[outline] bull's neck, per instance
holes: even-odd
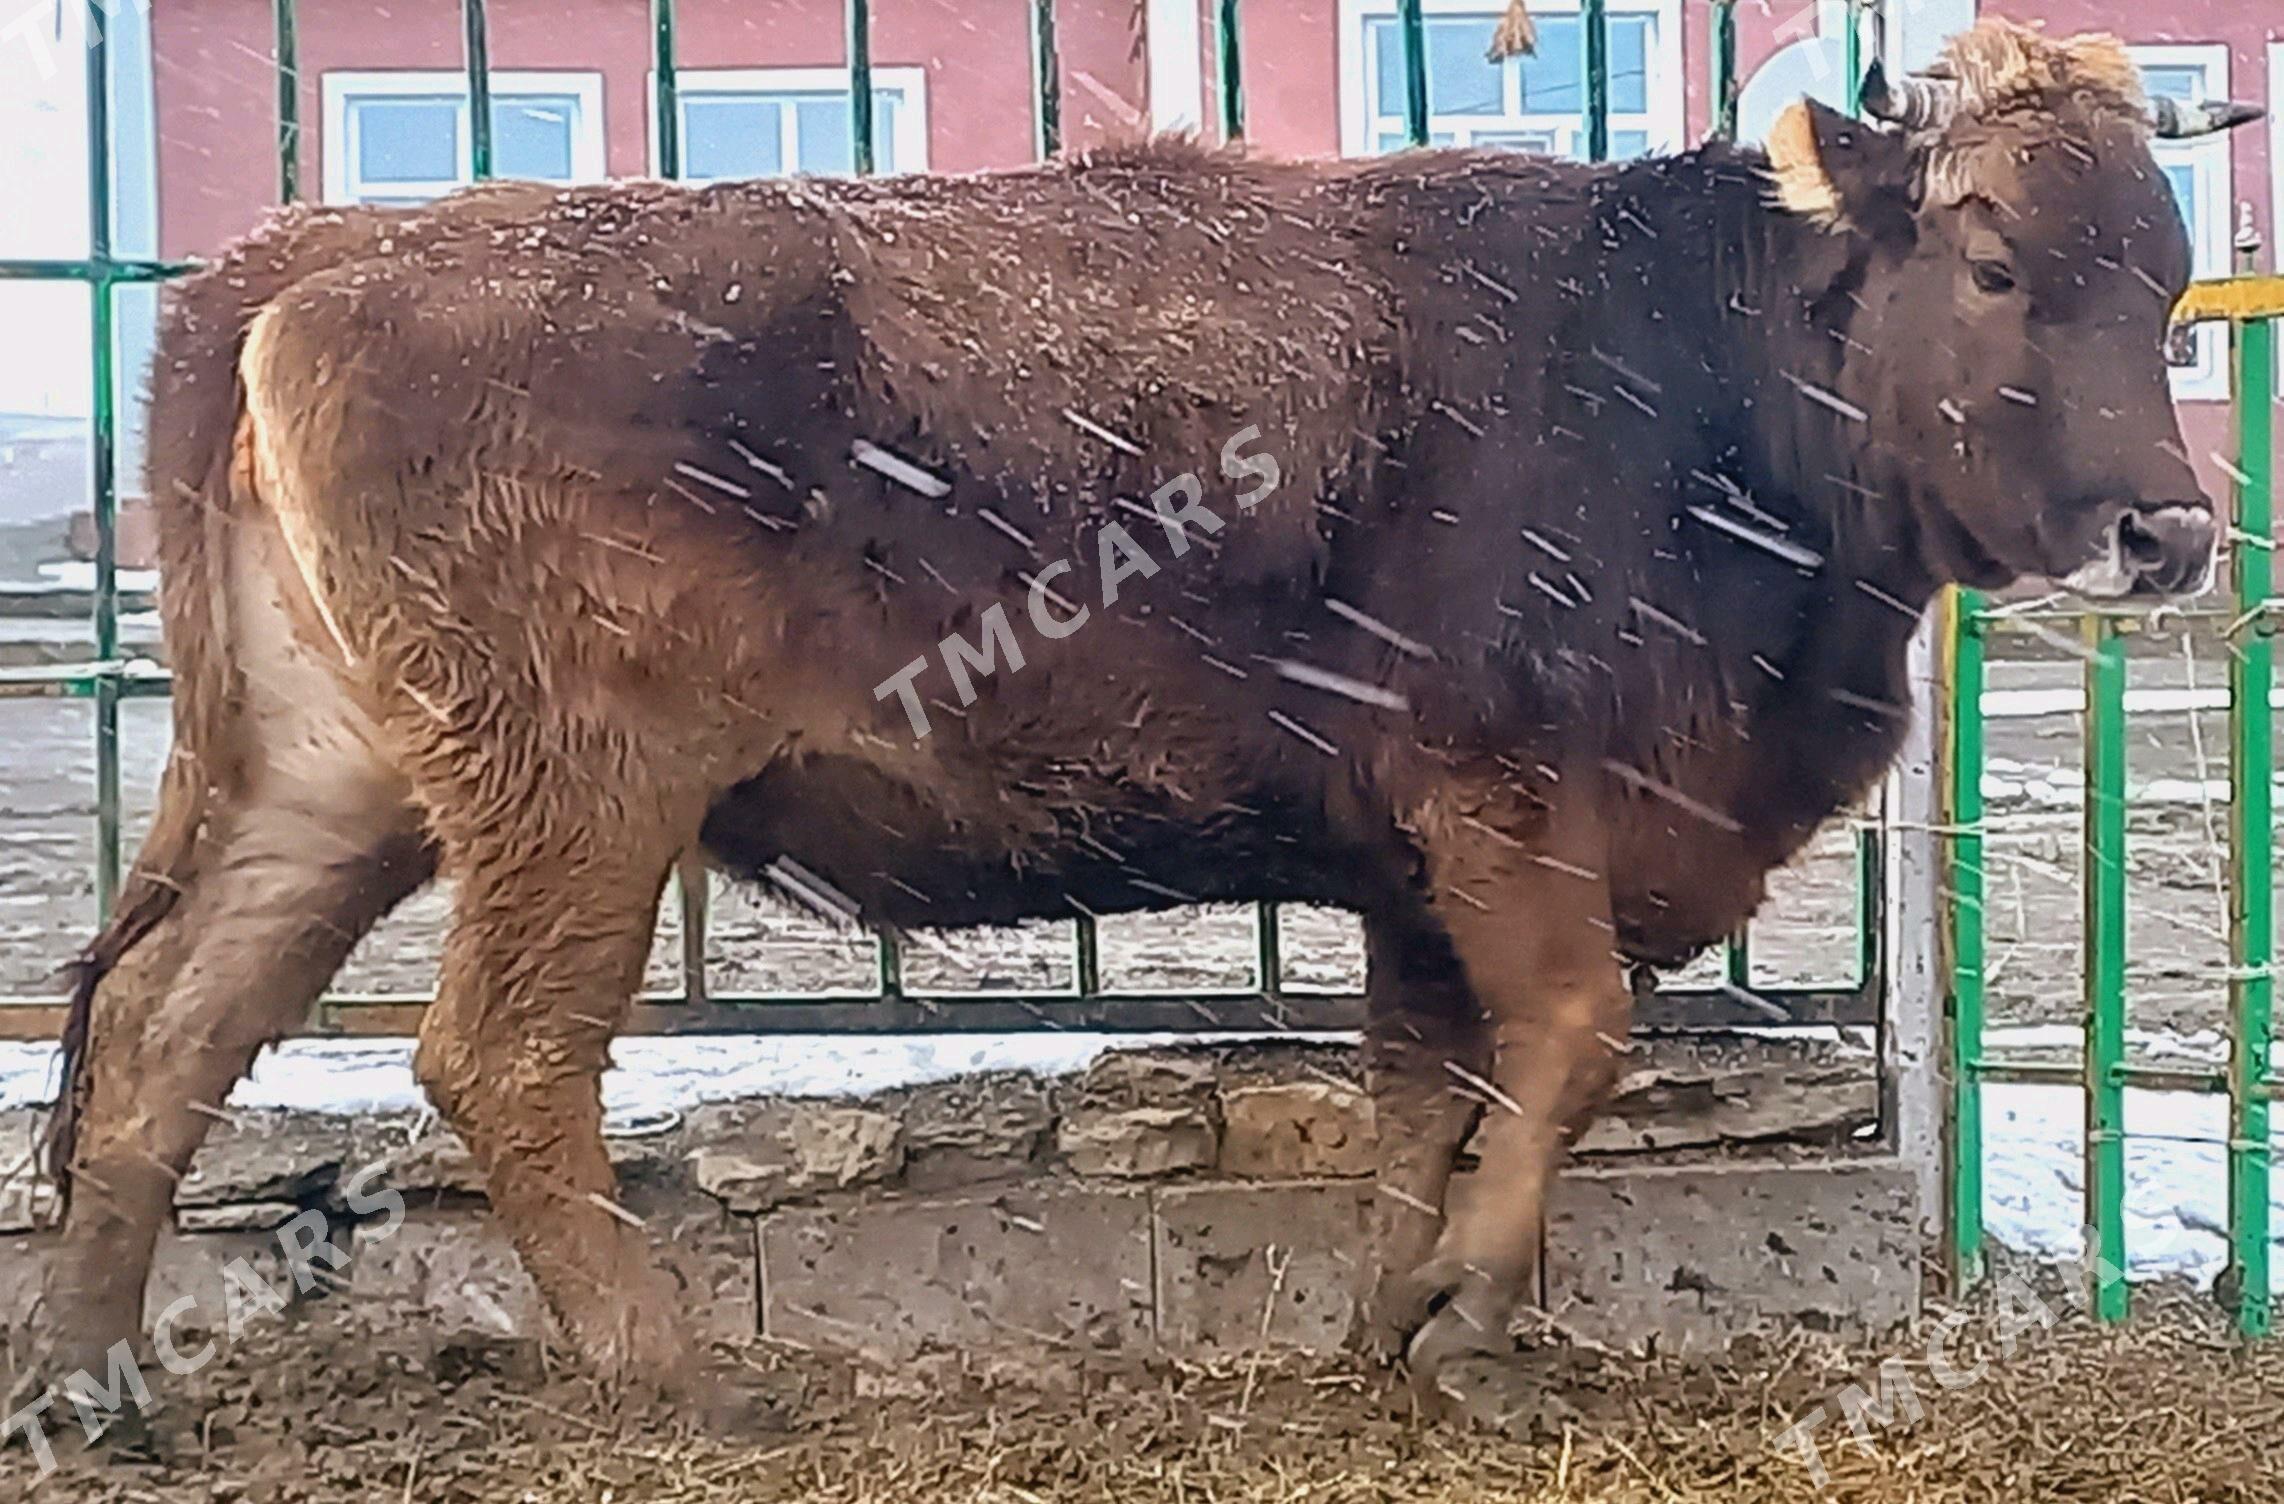
[[[1767,507],[1822,538],[1832,575],[1920,609],[1932,599],[1938,582],[1928,565],[1907,469],[1890,461],[1879,416],[1848,401],[1845,365],[1879,356],[1852,336],[1871,253],[1865,242],[1792,213],[1775,204],[1761,154],[1713,145],[1685,156],[1710,203],[1711,254],[1701,257],[1684,293],[1703,309],[1688,323],[1710,331],[1702,359],[1719,374],[1714,404],[1720,419],[1706,427],[1717,454],[1707,456]]]
[[[1657,289],[1652,296],[1696,305],[1670,308],[1663,327],[1704,331],[1694,354],[1709,376],[1693,464],[1698,472],[1731,480],[1823,556],[1807,586],[1786,684],[1816,687],[1809,705],[1783,689],[1765,708],[1770,714],[1844,718],[1863,732],[1848,739],[1868,758],[1882,761],[1902,723],[1845,706],[1902,699],[1906,644],[1939,584],[1928,562],[1905,466],[1884,460],[1880,420],[1846,400],[1845,363],[1879,356],[1850,337],[1868,264],[1864,244],[1785,211],[1774,203],[1760,155],[1712,146],[1666,164],[1667,181],[1685,175],[1703,213],[1666,210],[1664,246],[1697,234],[1706,251],[1677,266],[1667,250],[1655,276],[1610,275],[1605,286]],[[1773,784],[1800,779],[1797,797],[1774,786],[1763,792],[1773,800],[1799,798],[1803,828],[1822,818],[1845,792],[1812,790],[1822,779],[1771,767]],[[1669,187],[1665,199],[1640,194],[1634,202],[1679,202]],[[1676,507],[1712,499],[1685,491]]]

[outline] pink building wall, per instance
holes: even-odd
[[[153,9],[161,237],[165,255],[207,254],[250,226],[276,195],[271,0],[178,0]],[[1027,0],[874,0],[873,60],[927,70],[930,165],[956,172],[1028,161],[1034,149]],[[600,71],[603,75],[607,169],[614,176],[647,170],[649,8],[640,0],[493,0],[488,9],[495,67]],[[1304,155],[1338,153],[1340,145],[1339,0],[1251,0],[1243,7],[1243,68],[1249,136],[1261,150]],[[301,0],[302,190],[314,197],[322,185],[321,77],[334,69],[458,68],[461,58],[459,7],[448,0]],[[2111,30],[2133,43],[2227,43],[2235,97],[2269,104],[2269,44],[2284,39],[2284,5],[2268,0],[2175,0],[2160,9],[2111,0],[1987,0],[1985,10],[2066,31]],[[1142,0],[1060,0],[1065,142],[1080,147],[1140,130],[1148,117]],[[843,60],[841,0],[680,0],[678,50],[683,67],[831,66]],[[2269,131],[2254,126],[2231,136],[2234,193],[2273,245],[2277,217]],[[1683,70],[1688,135],[1700,136],[1710,120],[1710,7],[1685,0]],[[1795,33],[1797,7],[1747,0],[1738,9],[1740,67],[1748,74]],[[2190,451],[2213,488],[2226,485],[2215,456],[2229,443],[2223,404],[2184,404]],[[1214,4],[1200,0],[1202,120],[1213,124]]]

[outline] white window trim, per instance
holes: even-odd
[[[2187,225],[2199,277],[2226,276],[2230,270],[2235,212],[2232,157],[2227,134],[2183,142],[2154,141],[2151,148],[2160,166],[2188,165],[2195,178],[2199,211],[2196,224]],[[2193,331],[2197,354],[2197,364],[2168,372],[2175,401],[2227,401],[2232,393],[2224,326],[2206,323]],[[2230,47],[2223,43],[2129,45],[2128,52],[2141,68],[2195,68],[2202,74],[2206,98],[2229,98]]]
[[[349,120],[351,99],[451,95],[458,100],[459,184],[472,180],[469,90],[467,75],[459,70],[390,70],[386,71],[327,71],[322,78],[322,170],[324,199],[330,203],[353,203]],[[572,182],[601,181],[606,175],[602,74],[590,71],[504,70],[491,74],[491,95],[495,100],[529,96],[575,96],[579,102],[578,126],[571,141]]]
[[[761,94],[850,91],[850,71],[844,67],[766,67],[725,69],[687,68],[676,70],[677,96],[685,101],[694,94]],[[877,66],[872,71],[875,88],[893,89],[903,97],[904,107],[898,111],[892,144],[898,174],[928,171],[929,120],[926,69],[917,65]],[[661,171],[656,127],[658,82],[655,71],[647,75],[648,167],[653,176]],[[687,160],[686,131],[683,151]]]
[[[1685,136],[1681,0],[1624,0],[1623,10],[1655,13],[1656,39],[1649,56],[1652,77],[1646,81],[1652,154],[1680,150]],[[1371,122],[1367,117],[1369,59],[1365,43],[1367,19],[1397,17],[1398,0],[1340,0],[1338,40],[1341,150],[1347,156],[1372,154]],[[1422,0],[1425,16],[1495,13],[1503,9],[1503,0]],[[1544,0],[1531,6],[1535,18],[1579,13],[1578,0]]]

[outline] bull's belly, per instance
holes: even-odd
[[[1641,837],[1621,845],[1622,857],[1613,867],[1612,899],[1620,952],[1629,960],[1661,969],[1677,968],[1739,933],[1765,897],[1768,862],[1727,836],[1699,832],[1686,841],[1666,838]]]
[[[935,791],[914,788],[853,759],[824,758],[765,773],[726,792],[708,813],[701,840],[710,858],[733,875],[767,882],[792,895],[822,879],[831,902],[846,901],[864,921],[899,926],[963,927],[1163,909],[1196,903],[1266,900],[1365,907],[1371,899],[1374,864],[1289,801],[1260,794],[1217,799],[1203,817],[1180,801],[1109,784],[1046,798],[994,789],[987,822]]]

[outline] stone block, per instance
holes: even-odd
[[[751,1219],[727,1213],[714,1198],[691,1191],[669,1193],[634,1187],[623,1195],[627,1208],[643,1220],[644,1231],[673,1290],[678,1313],[702,1341],[743,1342],[760,1332],[758,1254],[755,1224]]]
[[[1149,1198],[1137,1191],[1039,1186],[965,1197],[887,1197],[775,1212],[761,1223],[764,1330],[773,1337],[902,1360],[933,1350],[1004,1347],[1137,1352],[1148,1349],[1153,1333]]]
[[[1354,1334],[1370,1277],[1368,1219],[1370,1187],[1348,1179],[1284,1184],[1215,1184],[1163,1189],[1154,1196],[1156,1292],[1160,1341],[1167,1349],[1184,1353],[1230,1353],[1269,1347],[1326,1355],[1341,1350]]]
[[[1147,1106],[1121,1109],[1073,1108],[1058,1123],[1057,1147],[1072,1169],[1083,1175],[1133,1179],[1163,1176],[1187,1170],[1210,1168],[1216,1160],[1218,1137],[1213,1123],[1196,1108]]]
[[[1211,1055],[1202,1051],[1156,1049],[1110,1051],[1098,1057],[1080,1076],[1067,1093],[1072,1100],[1102,1107],[1167,1106],[1203,1105],[1211,1101],[1217,1082],[1216,1063]]]
[[[50,1257],[56,1244],[56,1236],[51,1233],[0,1236],[0,1340],[17,1331],[28,1320],[40,1295]]]
[[[1891,1158],[1804,1164],[1741,1161],[1633,1169],[1580,1168],[1561,1177],[1549,1206],[1545,1267],[1547,1310],[1570,1331],[1617,1347],[1654,1343],[1663,1351],[1717,1350],[1738,1334],[1794,1325],[1853,1337],[1876,1336],[1915,1318],[1918,1307],[1921,1251],[1915,1173]]]
[[[1230,1089],[1222,1095],[1223,1134],[1220,1163],[1225,1173],[1270,1180],[1369,1175],[1376,1169],[1376,1133],[1373,1099],[1364,1091],[1337,1083],[1314,1080]]]
[[[28,1170],[0,1183],[0,1235],[29,1233],[55,1225],[60,1212],[60,1199],[53,1185],[43,1180],[35,1180]]]
[[[692,1166],[698,1186],[733,1212],[753,1214],[820,1192],[881,1183],[896,1177],[904,1162],[903,1124],[896,1115],[871,1109],[810,1102],[783,1103],[748,1119],[740,1132],[712,1143],[699,1135]]]
[[[1009,1073],[965,1078],[915,1088],[903,1113],[907,1156],[903,1184],[916,1191],[940,1190],[1026,1173],[1044,1146],[1054,1119],[1046,1084],[1037,1076]]]
[[[270,1232],[298,1216],[303,1209],[293,1202],[262,1201],[230,1203],[216,1206],[179,1207],[175,1214],[175,1230],[184,1234]]]
[[[445,1330],[472,1329],[499,1337],[538,1336],[544,1328],[543,1304],[505,1233],[489,1218],[454,1213],[414,1211],[384,1237],[377,1223],[360,1236],[350,1292],[361,1308],[393,1307],[404,1311],[408,1319],[431,1323]]]
[[[232,1202],[283,1201],[306,1204],[326,1194],[356,1157],[354,1119],[306,1112],[239,1112],[213,1128],[177,1189],[176,1206],[212,1206]]]
[[[432,1119],[416,1130],[410,1123],[396,1122],[359,1135],[358,1169],[368,1164],[379,1166],[384,1178],[378,1182],[398,1191],[411,1205],[442,1196],[474,1197],[485,1194],[484,1176],[458,1134]]]
[[[152,1320],[182,1299],[190,1301],[173,1323],[186,1345],[193,1334],[224,1335],[236,1318],[243,1329],[285,1319],[299,1307],[329,1296],[348,1283],[355,1265],[355,1237],[348,1224],[334,1223],[323,1231],[344,1262],[336,1269],[312,1237],[297,1229],[294,1241],[311,1255],[303,1262],[311,1284],[305,1290],[289,1257],[286,1241],[277,1230],[206,1233],[162,1232],[155,1250],[145,1296],[146,1318]]]

